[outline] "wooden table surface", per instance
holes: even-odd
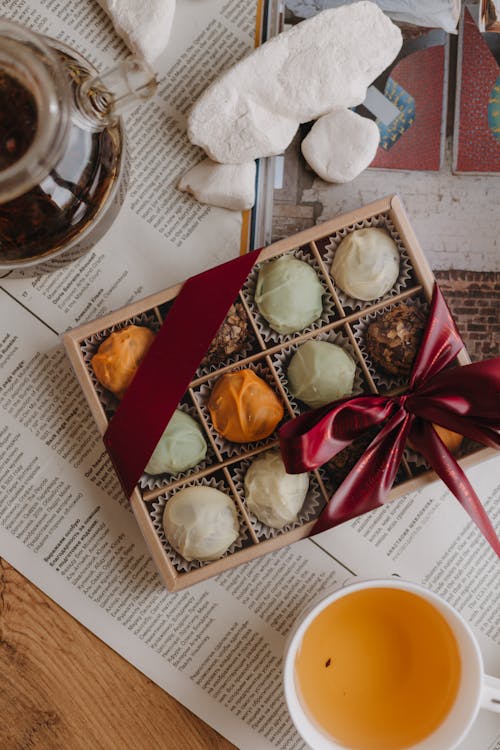
[[[4,560],[0,559],[0,750],[175,750],[230,750],[235,747],[180,704],[101,641],[15,570]]]

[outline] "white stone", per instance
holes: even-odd
[[[186,172],[181,179],[178,185],[180,191],[189,193],[199,202],[232,210],[246,210],[253,206],[255,199],[255,188],[256,166],[254,161],[242,164],[219,164],[207,158]]]
[[[350,110],[339,108],[317,120],[311,130],[303,141],[301,146],[304,157],[312,169],[325,181],[341,183],[351,181],[370,165],[375,156],[380,139],[380,135],[378,127],[374,121],[361,116]]]
[[[172,25],[175,9],[175,0],[98,0],[99,3],[108,14],[112,21],[117,34],[121,36],[131,51],[143,58],[150,64],[163,52],[167,45]]]
[[[362,102],[369,84],[388,67],[397,54],[402,44],[401,32],[375,4],[365,1],[324,11],[270,40],[225,72],[209,86],[192,108],[188,120],[188,135],[193,144],[200,145],[213,160],[224,163],[240,163],[282,152],[291,141],[299,124],[318,118],[338,106],[351,107]]]

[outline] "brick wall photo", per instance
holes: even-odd
[[[499,355],[500,327],[500,273],[453,270],[447,271],[436,271],[435,275],[457,324],[459,330],[473,362]]]

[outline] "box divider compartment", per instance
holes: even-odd
[[[250,518],[249,518],[247,510],[243,501],[239,494],[228,469],[226,466],[223,470],[232,493],[237,503],[239,509],[247,527],[254,544],[259,544],[260,542],[255,532]]]
[[[311,241],[310,245],[316,258],[318,264],[321,269],[332,297],[333,298],[338,315],[342,318],[347,317],[345,312],[333,283],[332,279],[325,265],[315,242]]]

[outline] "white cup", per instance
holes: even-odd
[[[289,634],[285,648],[283,680],[285,696],[290,715],[299,733],[312,750],[344,750],[345,746],[337,743],[311,718],[302,705],[298,696],[294,676],[297,653],[306,631],[318,614],[333,602],[354,592],[372,588],[390,588],[403,590],[417,595],[426,600],[440,612],[452,630],[456,640],[461,660],[461,677],[455,702],[443,722],[426,738],[411,746],[408,750],[452,750],[462,741],[470,730],[480,708],[500,712],[500,680],[484,674],[482,657],[476,638],[467,623],[458,612],[439,596],[417,584],[396,579],[378,579],[358,582],[348,585],[330,594],[318,596],[298,618]]]

